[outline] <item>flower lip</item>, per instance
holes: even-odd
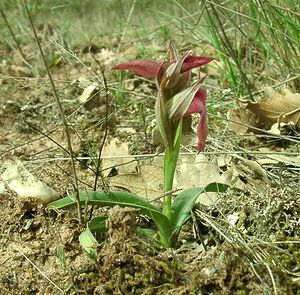
[[[205,89],[204,88],[200,88],[196,93],[193,100],[184,116],[188,116],[194,113],[199,113],[200,116],[199,121],[197,126],[198,146],[197,144],[198,153],[200,153],[204,148],[208,134],[207,117],[206,119],[207,114],[206,109],[206,103],[207,93]]]

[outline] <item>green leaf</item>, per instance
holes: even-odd
[[[93,232],[105,232],[106,230],[105,220],[107,219],[107,216],[99,216],[94,218],[87,224],[87,225],[86,229],[81,233],[79,237],[79,241],[81,245],[90,256],[94,258],[96,253],[95,252],[95,248],[98,244],[97,240],[96,239],[93,234]]]
[[[87,252],[90,256],[94,258],[95,256],[95,252],[94,248],[98,245],[98,243],[92,232],[104,232],[106,231],[106,227],[105,222],[108,218],[105,216],[99,216],[94,218],[87,224],[87,225],[86,229],[81,233],[79,237],[79,241],[82,246]]]
[[[106,219],[107,221],[107,216],[98,216],[94,218],[89,222],[88,222],[87,226],[91,232],[105,232],[107,229],[105,223]]]
[[[207,192],[225,192],[229,186],[225,184],[217,183],[211,183],[205,187],[194,187],[187,189],[183,191],[177,196],[172,205],[172,217],[171,224],[175,231],[174,231],[173,235],[178,234],[181,228],[187,221],[190,217],[190,212],[200,194]]]
[[[152,218],[158,229],[161,238],[161,242],[163,246],[168,247],[170,240],[171,235],[173,231],[169,219],[162,213],[160,208],[156,206],[150,204],[146,201],[139,197],[131,193],[125,192],[116,192],[94,191],[89,191],[85,192],[80,192],[79,196],[81,204],[95,205],[103,207],[112,207],[116,205],[123,207],[129,207],[138,209],[144,214]],[[66,197],[53,202],[48,205],[48,209],[56,209],[67,208],[71,206],[75,206],[77,204],[74,196],[69,196],[71,197]]]
[[[152,240],[156,239],[155,238],[155,236],[157,233],[158,232],[152,229],[147,228],[137,227],[137,232],[140,233],[149,238]]]
[[[150,204],[143,199],[131,193],[127,192],[95,191],[86,191],[84,192],[80,192],[79,195],[80,203],[83,205],[87,204],[90,205],[107,206],[111,207],[117,205],[124,207],[131,207],[135,208],[140,209],[142,213],[148,215],[149,211],[161,212],[161,209],[158,207]],[[48,205],[48,209],[60,209],[70,207],[76,205],[76,201],[75,196],[70,196],[63,198],[53,202]]]
[[[97,241],[91,232],[87,227],[80,235],[79,237],[79,241],[81,245],[89,255],[90,256],[94,258],[95,256],[95,249],[94,251],[95,246],[99,243]]]

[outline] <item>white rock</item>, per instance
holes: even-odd
[[[0,181],[0,194],[3,194],[5,191],[5,187],[4,182]]]
[[[33,198],[43,203],[47,204],[59,198],[60,194],[43,182],[35,178],[24,166],[21,161],[17,160],[15,161],[10,161],[6,163],[6,169],[2,175],[2,179],[7,186],[12,190],[16,192],[20,198]]]
[[[239,217],[238,213],[232,213],[234,214],[229,214],[227,217],[228,222],[233,226],[235,226],[239,218]]]

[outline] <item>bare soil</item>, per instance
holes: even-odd
[[[242,192],[230,191],[211,207],[201,206],[195,207],[193,222],[185,226],[176,249],[160,249],[135,231],[137,226],[146,222],[151,226],[151,222],[129,209],[113,208],[109,210],[108,233],[100,238],[95,259],[90,258],[79,243],[78,236],[85,227],[79,224],[75,209],[48,212],[45,206],[32,200],[20,200],[16,194],[8,190],[0,196],[1,207],[0,216],[0,294],[212,294],[300,294],[299,266],[300,256],[299,246],[300,224],[299,178],[293,178],[297,170],[293,166],[282,166],[282,180],[294,179],[288,186],[278,184],[270,180],[263,198],[254,189]],[[62,148],[67,149],[66,138],[51,87],[41,66],[37,66],[40,75],[14,68],[24,65],[16,52],[2,49],[1,56],[5,57],[1,65],[2,72],[0,102],[0,156],[2,173],[7,159],[20,159],[30,172],[64,196],[73,192],[73,176],[68,155]],[[78,104],[77,97],[83,91],[78,82],[81,76],[89,77],[87,70],[76,60],[62,60],[51,68],[57,89],[72,130],[72,143],[76,156],[90,156],[91,147],[97,146],[103,138],[105,109],[103,105],[92,110],[88,110]],[[125,102],[122,109],[116,109],[116,98],[111,96],[110,111],[115,116],[108,122],[109,138],[117,137],[122,141],[127,140],[135,153],[154,152],[150,138],[145,145],[143,124],[136,117],[133,104]],[[87,189],[93,188],[94,174],[90,171],[91,162],[87,160],[76,164],[80,188]],[[81,61],[100,76],[98,66],[90,54],[78,47],[77,53]],[[118,133],[118,128],[125,127],[135,128],[135,136]],[[240,219],[235,225],[230,225],[226,217],[236,211]],[[223,127],[212,119],[211,134],[217,134]],[[109,63],[106,74],[111,83],[118,86],[118,81],[109,72]],[[146,103],[151,112],[154,100]],[[134,56],[132,47],[125,55]],[[147,89],[153,89],[153,84],[148,84]],[[112,44],[109,49],[115,50]]]

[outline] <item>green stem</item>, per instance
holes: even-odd
[[[172,194],[171,192],[173,188],[173,182],[176,169],[177,162],[179,154],[181,140],[182,130],[182,120],[180,120],[180,121],[177,128],[174,140],[173,146],[167,146],[165,151],[164,164],[164,192],[166,193],[170,192],[164,199],[163,209],[163,213],[171,220],[172,216]]]

